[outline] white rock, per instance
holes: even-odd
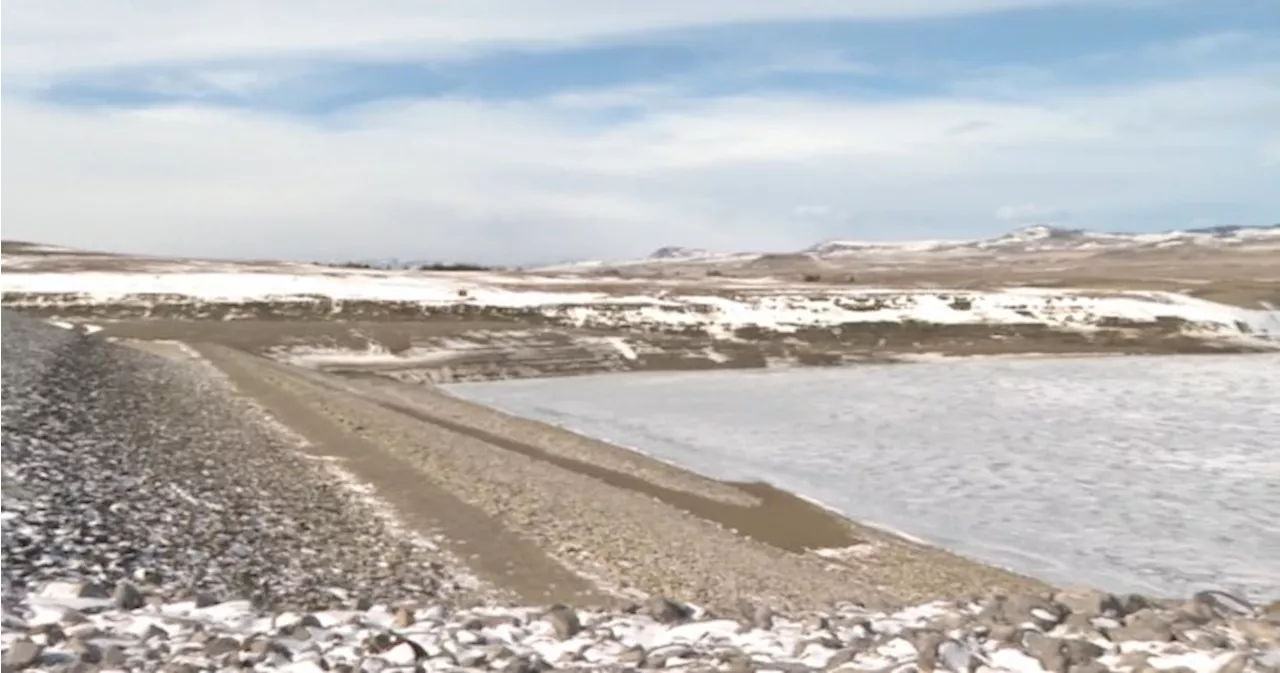
[[[407,643],[401,643],[388,651],[379,655],[389,663],[395,665],[411,665],[415,664],[417,660],[417,656],[413,648]]]

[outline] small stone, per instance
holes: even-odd
[[[646,651],[644,647],[636,645],[621,653],[618,657],[618,661],[623,664],[638,667],[642,665],[646,657]]]
[[[548,609],[545,615],[546,620],[552,625],[558,638],[562,640],[566,640],[578,634],[582,629],[580,619],[575,610],[562,604],[557,604]]]
[[[742,652],[738,652],[729,656],[725,660],[726,667],[724,670],[730,673],[755,673],[756,669],[754,662],[750,656]]]
[[[774,612],[768,605],[760,605],[755,608],[752,614],[752,625],[757,629],[765,631],[771,631],[774,627]]]
[[[1221,665],[1215,673],[1243,673],[1246,669],[1249,663],[1249,655],[1241,653],[1233,656]]]
[[[125,650],[120,645],[110,645],[103,651],[101,663],[104,668],[114,668],[112,669],[124,668],[128,660]]]
[[[404,666],[413,665],[418,662],[427,660],[429,656],[425,649],[412,640],[402,638],[398,638],[392,647],[380,653],[389,663]]]
[[[477,650],[467,650],[457,656],[458,664],[465,668],[476,668],[480,667],[487,662],[487,658],[484,652]]]
[[[89,623],[83,623],[71,627],[65,630],[65,634],[68,639],[72,638],[87,641],[97,638],[101,635],[101,631],[95,624]]]
[[[227,636],[212,639],[205,643],[204,648],[205,654],[210,657],[217,657],[240,650],[241,644],[237,639]]]
[[[56,645],[67,640],[67,635],[63,628],[57,623],[48,623],[35,626],[28,630],[28,635],[38,642],[46,646]]]
[[[917,651],[917,667],[921,673],[932,673],[936,668],[938,656],[938,649],[946,637],[936,631],[928,630],[916,632],[909,640]]]
[[[1206,607],[1212,614],[1220,619],[1251,617],[1255,615],[1257,610],[1249,601],[1229,593],[1211,590],[1198,592],[1193,597],[1193,601]]]
[[[77,610],[69,609],[62,613],[61,618],[61,622],[64,624],[80,624],[88,621],[88,617],[83,613]]]
[[[142,638],[144,641],[155,640],[168,640],[169,634],[166,630],[152,622],[142,634]]]
[[[354,601],[354,609],[358,611],[369,611],[373,606],[373,601],[368,595],[361,595]]]
[[[1127,594],[1118,598],[1118,605],[1119,611],[1118,616],[1125,617],[1141,610],[1152,607],[1152,601],[1146,597],[1139,594]]]
[[[1042,629],[1049,630],[1061,623],[1069,613],[1063,606],[1038,596],[1026,595],[1018,595],[1009,598],[1004,603],[1003,609],[1006,619],[1015,624],[1030,622]]]
[[[1074,588],[1061,591],[1054,595],[1054,601],[1065,608],[1073,615],[1083,614],[1092,617],[1105,616],[1109,614],[1118,614],[1120,610],[1120,601],[1113,595],[1099,590],[1084,588]]]
[[[93,643],[78,639],[70,639],[67,644],[67,650],[77,655],[80,661],[85,663],[96,664],[100,662],[102,657],[102,651],[100,647]]]
[[[32,667],[40,660],[45,647],[25,638],[16,639],[4,652],[2,660],[4,671],[17,671]]]
[[[1099,662],[1095,661],[1084,664],[1071,665],[1069,669],[1069,673],[1111,673],[1107,667]]]
[[[290,654],[289,650],[272,639],[264,636],[259,635],[252,637],[244,642],[242,646],[242,651],[246,652],[253,656],[263,658],[273,653],[283,653]]]
[[[146,603],[144,596],[132,582],[124,580],[117,583],[115,590],[112,596],[113,603],[117,609],[129,611],[144,607]]]
[[[1138,626],[1127,626],[1104,630],[1104,635],[1113,642],[1118,643],[1128,641],[1135,641],[1165,643],[1174,640],[1172,629],[1168,626],[1154,625],[1140,625]]]
[[[1259,646],[1266,645],[1272,646],[1280,644],[1280,626],[1265,620],[1238,618],[1229,620],[1230,626],[1241,633],[1247,641]]]
[[[100,584],[89,582],[76,582],[57,581],[48,583],[40,590],[40,595],[45,598],[62,599],[85,598],[104,599],[112,597],[107,589]]]
[[[975,652],[966,644],[954,639],[948,639],[937,647],[937,659],[950,673],[974,673],[980,662]]]
[[[1066,639],[1061,642],[1061,647],[1069,662],[1072,666],[1088,664],[1093,662],[1106,653],[1104,648],[1090,641],[1079,639]]]
[[[1123,627],[1104,631],[1108,638],[1114,642],[1130,640],[1161,642],[1171,642],[1174,638],[1170,618],[1150,608],[1144,608],[1126,616]]]
[[[326,673],[329,669],[324,659],[310,659],[297,662],[290,665],[288,670],[292,673]]]
[[[210,592],[202,592],[204,591],[196,593],[194,597],[194,604],[197,609],[211,607],[219,604],[220,602],[216,596]]]
[[[858,651],[852,648],[847,648],[835,652],[826,662],[824,667],[828,671],[839,667],[851,662],[856,658]]]
[[[282,628],[279,635],[283,637],[301,641],[309,641],[312,637],[311,629],[300,622],[295,624]]]
[[[1181,629],[1174,632],[1178,642],[1184,643],[1195,649],[1207,650],[1226,649],[1231,647],[1230,639],[1223,634],[1196,629]]]
[[[1010,621],[1005,610],[1005,606],[1007,599],[1003,596],[997,595],[989,598],[982,603],[982,607],[975,617],[976,621],[987,625],[1006,624]]]
[[[987,640],[1001,645],[1013,645],[1019,634],[1019,629],[1011,625],[1005,624],[995,624],[988,629]]]
[[[160,575],[155,569],[138,567],[132,574],[133,579],[137,582],[152,585],[159,585],[161,579]]]
[[[1146,668],[1149,661],[1153,656],[1152,652],[1143,651],[1132,651],[1120,654],[1116,660],[1116,667],[1139,670]]]
[[[656,621],[665,624],[671,624],[685,621],[692,615],[692,611],[688,606],[667,597],[655,596],[646,603],[645,610],[648,615]]]
[[[503,673],[539,673],[553,669],[546,661],[535,655],[531,655],[526,657],[518,657],[511,660],[507,664],[503,669]]]
[[[1064,620],[1063,625],[1070,631],[1088,633],[1096,633],[1096,628],[1093,622],[1094,617],[1084,612],[1073,612]]]
[[[1193,599],[1182,602],[1174,608],[1172,622],[1178,622],[1198,626],[1205,625],[1218,618],[1211,606]]]
[[[1043,669],[1049,673],[1069,673],[1070,664],[1064,653],[1058,651],[1045,654],[1037,658]]]
[[[822,630],[829,630],[831,625],[829,619],[824,615],[813,613],[805,616],[802,622],[805,631],[810,632]]]
[[[404,606],[402,606],[397,609],[393,619],[393,624],[398,628],[407,628],[413,625],[416,621],[414,615],[413,610]]]
[[[932,621],[931,628],[941,631],[946,632],[964,628],[969,623],[970,619],[968,615],[957,612],[943,614]]]
[[[310,628],[317,629],[323,628],[323,624],[315,614],[309,613],[302,616],[298,623],[303,626]]]
[[[1069,664],[1064,655],[1063,641],[1037,632],[1028,630],[1021,633],[1020,644],[1021,650],[1028,655],[1042,662],[1062,658],[1064,666]]]

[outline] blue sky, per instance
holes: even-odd
[[[390,255],[516,263],[640,255],[668,243],[727,249],[795,249],[828,238],[898,239],[980,237],[1040,221],[1096,229],[1141,231],[1225,223],[1268,224],[1280,221],[1280,7],[1274,0],[1202,1],[904,0],[652,3],[487,0],[468,3],[120,2],[14,0],[4,16],[5,236],[113,249],[168,253],[301,258]]]

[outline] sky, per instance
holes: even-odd
[[[117,251],[224,257],[311,259],[397,258],[518,264],[639,257],[668,244],[727,251],[800,249],[828,239],[890,240],[985,237],[1035,223],[1110,231],[1151,231],[1223,224],[1264,225],[1280,222],[1280,1],[1256,0],[368,0],[9,0],[2,19],[3,237]]]

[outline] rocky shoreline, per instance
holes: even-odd
[[[1185,601],[1159,601],[1135,595],[1117,596],[1089,590],[930,603],[891,613],[849,602],[805,613],[776,612],[764,604],[743,603],[737,613],[719,615],[661,596],[611,612],[580,610],[565,605],[513,608],[410,601],[370,605],[334,591],[332,609],[307,612],[267,611],[242,600],[221,602],[205,593],[180,603],[153,600],[128,581],[117,584],[112,597],[99,585],[56,582],[4,608],[4,670],[146,670],[194,672],[210,670],[367,671],[431,671],[488,670],[515,673],[551,670],[781,671],[791,673],[818,671],[953,672],[999,671],[1065,673],[1272,673],[1280,667],[1280,611],[1275,604],[1262,609],[1227,594],[1204,591]]]

